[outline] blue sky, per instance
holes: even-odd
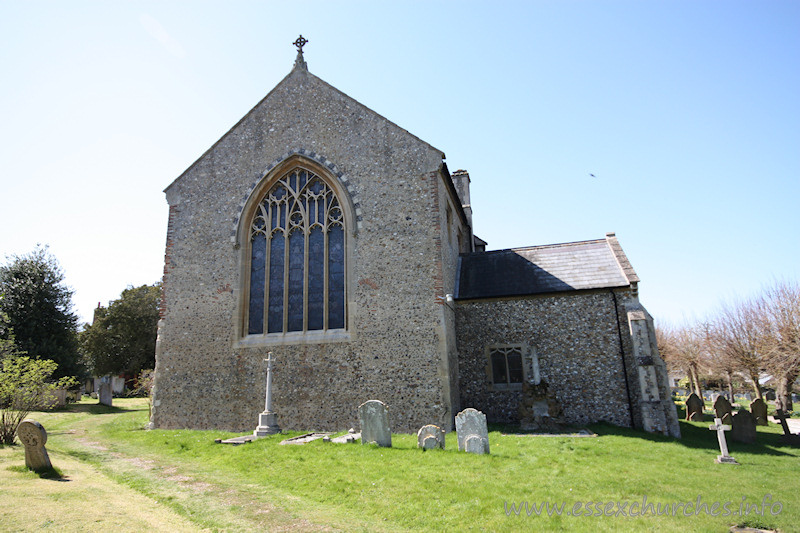
[[[712,313],[722,300],[752,294],[774,279],[800,279],[800,3],[725,1],[393,2],[151,2],[49,1],[27,2],[0,0],[0,228],[0,254],[29,253],[37,243],[47,244],[63,266],[80,317],[90,321],[93,307],[116,298],[125,287],[158,281],[163,268],[167,207],[162,191],[290,71],[296,52],[291,44],[301,32],[310,41],[305,49],[309,71],[446,153],[449,170],[466,169],[471,174],[475,230],[493,249],[599,238],[614,230],[641,278],[641,299],[658,321],[675,322]]]

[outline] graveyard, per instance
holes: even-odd
[[[99,405],[97,400],[84,400],[65,409],[31,414],[46,430],[46,451],[60,478],[40,477],[26,469],[26,448],[21,445],[0,447],[0,504],[5,509],[0,521],[1,530],[30,530],[44,528],[72,531],[113,527],[117,530],[191,531],[208,530],[234,531],[245,529],[383,531],[424,530],[562,530],[588,531],[655,530],[727,531],[732,525],[793,532],[800,521],[798,466],[799,449],[782,442],[783,428],[770,419],[767,426],[756,425],[757,440],[750,444],[731,439],[731,431],[711,431],[717,413],[707,404],[702,421],[685,421],[684,402],[677,402],[682,436],[681,440],[605,424],[591,424],[579,435],[536,436],[520,432],[519,427],[489,425],[487,435],[461,444],[456,431],[446,433],[440,446],[440,435],[433,427],[417,434],[392,433],[390,442],[361,444],[345,431],[299,445],[279,444],[304,432],[282,431],[236,447],[215,443],[237,435],[220,431],[144,430],[149,414],[145,399],[114,399],[113,407]],[[727,438],[727,450],[738,464],[718,464],[720,432]],[[653,510],[645,514],[631,512],[650,503]],[[489,453],[467,453],[485,447]]]

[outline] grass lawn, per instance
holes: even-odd
[[[598,438],[538,437],[490,432],[491,455],[477,456],[458,452],[454,433],[447,435],[446,450],[419,451],[414,435],[393,435],[393,447],[329,444],[317,441],[301,446],[278,446],[287,435],[273,436],[240,447],[215,444],[213,439],[233,436],[227,432],[142,430],[148,415],[144,400],[114,400],[116,408],[99,407],[94,400],[75,405],[68,411],[32,414],[49,432],[48,448],[53,462],[69,480],[81,478],[86,468],[119,487],[117,494],[99,492],[77,483],[41,479],[18,468],[25,458],[21,446],[0,448],[0,484],[14,484],[14,491],[0,493],[0,506],[14,511],[0,517],[0,530],[17,529],[20,522],[8,521],[21,512],[25,514],[24,485],[64,486],[76,493],[62,496],[37,511],[39,523],[55,519],[60,509],[79,509],[88,502],[110,514],[131,514],[134,518],[161,511],[178,525],[160,530],[179,530],[189,524],[198,530],[290,529],[297,530],[445,530],[726,531],[733,525],[800,532],[800,460],[800,450],[779,445],[780,426],[758,427],[758,445],[729,444],[730,453],[742,464],[738,466],[714,464],[718,449],[715,433],[704,423],[681,422],[681,441],[606,425],[591,426]],[[546,503],[562,509],[537,513],[534,507]],[[643,499],[654,505],[641,517]]]

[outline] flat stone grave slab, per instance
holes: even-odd
[[[316,432],[314,433],[309,433],[295,437],[283,440],[278,444],[282,445],[300,445],[320,439],[321,439],[332,434],[329,432]]]
[[[354,443],[361,439],[361,432],[355,433],[350,433],[333,438],[331,440],[332,443],[342,444],[345,443]]]
[[[234,445],[239,445],[248,443],[258,439],[259,438],[251,434],[249,435],[240,436],[227,439],[215,439],[215,443],[227,444]]]

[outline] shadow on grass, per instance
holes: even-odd
[[[596,423],[585,427],[599,436],[618,436],[662,443],[674,442],[679,445],[689,448],[720,451],[716,434],[707,428],[714,420],[710,420],[699,423],[693,423],[679,420],[682,439],[677,439],[668,436],[646,432],[642,430],[622,427],[606,423]],[[726,432],[729,449],[747,453],[780,456],[800,456],[800,452],[786,451],[787,445],[781,442],[782,434],[763,431],[758,431],[756,444],[746,444],[733,441],[730,437],[730,433]],[[488,424],[489,431],[498,431],[505,434],[517,434],[521,435],[535,433],[519,429],[519,425],[509,424]],[[566,427],[564,437],[569,437],[569,432],[577,433],[584,428],[572,427]]]
[[[589,427],[599,435],[611,435],[629,437],[647,440],[654,442],[672,442],[688,448],[720,451],[716,433],[707,429],[711,422],[707,425],[698,426],[688,422],[680,421],[681,439],[675,439],[665,436],[628,428],[619,427],[608,424],[594,424]],[[732,453],[738,451],[747,453],[780,456],[800,456],[800,450],[796,453],[775,448],[787,448],[781,441],[781,434],[758,431],[757,436],[757,442],[753,444],[746,444],[734,441],[729,437],[730,433],[726,432],[728,446]]]
[[[57,468],[55,467],[45,468],[47,469],[33,470],[22,465],[8,466],[8,470],[21,473],[26,474],[32,477],[37,476],[42,479],[61,482],[67,482],[71,481],[68,477],[64,476],[62,472]]]
[[[97,414],[108,414],[130,412],[141,410],[141,408],[129,408],[113,406],[107,406],[103,404],[98,404],[76,403],[74,404],[70,404],[63,410],[67,412]]]

